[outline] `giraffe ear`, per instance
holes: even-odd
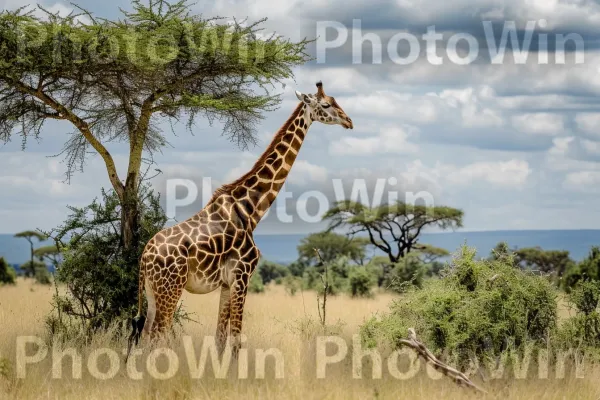
[[[306,101],[305,99],[305,95],[304,95],[298,91],[296,89],[295,93],[298,99],[299,100],[304,102]]]

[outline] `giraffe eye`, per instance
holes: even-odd
[[[324,108],[328,108],[332,105],[325,103],[321,105],[323,109]]]

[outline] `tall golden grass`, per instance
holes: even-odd
[[[0,378],[0,399],[11,399],[265,399],[462,399],[469,398],[510,399],[599,399],[600,395],[600,369],[587,364],[581,380],[568,368],[564,379],[555,379],[552,367],[547,380],[533,376],[520,380],[511,377],[483,382],[478,375],[472,378],[490,393],[485,396],[457,386],[445,377],[435,380],[429,377],[424,368],[413,378],[403,380],[392,377],[387,371],[385,359],[383,365],[383,379],[372,379],[369,359],[365,358],[362,380],[353,378],[352,352],[352,335],[356,334],[364,320],[379,312],[385,312],[394,297],[389,294],[378,294],[374,299],[354,299],[344,296],[330,297],[327,302],[329,331],[338,335],[348,343],[348,355],[342,362],[328,367],[325,379],[316,379],[315,345],[317,336],[321,334],[315,293],[306,292],[291,297],[280,287],[270,286],[264,294],[250,294],[247,299],[243,331],[247,338],[245,345],[248,353],[249,379],[238,379],[239,364],[233,363],[226,379],[217,379],[209,366],[201,379],[192,379],[180,335],[188,335],[193,339],[197,358],[204,337],[215,335],[218,292],[205,295],[184,294],[183,305],[198,322],[186,322],[182,332],[168,343],[178,356],[180,367],[177,374],[169,380],[153,379],[143,366],[151,349],[134,359],[138,369],[144,374],[141,380],[129,378],[122,355],[118,372],[114,378],[105,380],[96,379],[89,374],[86,365],[90,353],[97,348],[110,347],[121,353],[126,347],[126,340],[119,344],[111,343],[108,335],[99,335],[90,343],[67,343],[66,347],[75,346],[82,355],[83,373],[81,379],[73,379],[70,356],[62,361],[62,379],[53,379],[52,348],[44,361],[27,366],[25,379],[16,378],[16,337],[28,335],[46,337],[44,321],[51,309],[50,302],[55,289],[20,280],[16,287],[0,287],[0,358],[4,358],[9,367]],[[255,377],[255,349],[280,349],[284,359],[283,379],[276,379],[273,359],[267,358],[265,379]],[[101,372],[109,370],[108,359],[100,357],[98,364]],[[167,371],[166,357],[162,357],[157,364],[160,372]]]

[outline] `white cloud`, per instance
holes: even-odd
[[[488,86],[482,86],[477,91],[472,86],[464,89],[452,90],[445,90],[440,93],[439,97],[447,101],[450,106],[454,108],[459,108],[462,116],[462,125],[466,127],[501,127],[504,123],[503,118],[499,115],[497,111],[485,106],[484,101],[495,100],[496,94],[494,89]]]
[[[575,121],[578,129],[588,134],[598,137],[600,137],[600,113],[578,113],[575,117]]]
[[[596,142],[584,139],[582,139],[580,143],[584,151],[589,155],[596,156],[600,156],[600,142]]]
[[[319,165],[312,164],[305,160],[296,160],[286,182],[299,185],[306,185],[312,183],[317,183],[321,184],[326,182],[328,175],[327,169]]]
[[[414,135],[415,129],[407,126],[403,127],[391,126],[380,128],[379,135],[364,138],[350,137],[344,137],[330,144],[330,153],[334,155],[358,155],[365,156],[388,153],[399,154],[413,153],[418,151],[418,146],[408,140]]]
[[[574,172],[567,174],[564,182],[565,188],[576,191],[585,192],[598,192],[600,187],[600,171],[581,171],[577,172]]]
[[[527,161],[514,159],[513,160],[497,162],[479,162],[458,168],[448,168],[449,172],[447,178],[451,184],[468,185],[477,180],[484,181],[495,185],[513,187],[523,186],[526,182],[532,171]]]
[[[528,113],[512,117],[512,123],[515,128],[524,133],[535,135],[547,135],[554,136],[564,132],[564,118],[561,114],[543,113]]]
[[[437,111],[434,97],[430,96],[417,96],[410,93],[404,93],[402,94],[388,90],[384,90],[350,97],[339,96],[339,103],[349,115],[358,114],[372,116],[401,118],[406,121],[413,123],[431,123],[437,120]]]

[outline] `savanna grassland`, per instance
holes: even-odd
[[[352,378],[352,336],[358,332],[361,324],[374,313],[385,312],[395,295],[381,293],[370,299],[355,299],[342,295],[328,298],[327,315],[330,332],[341,336],[348,345],[348,355],[340,362],[327,367],[325,379],[316,379],[315,345],[317,336],[322,334],[316,304],[316,295],[312,292],[301,292],[292,297],[279,286],[271,286],[263,294],[249,294],[246,305],[244,331],[247,336],[248,379],[237,379],[238,366],[232,362],[228,378],[217,379],[208,359],[208,367],[200,379],[192,379],[181,335],[190,335],[197,351],[193,359],[198,360],[203,337],[215,334],[218,292],[199,296],[184,294],[183,304],[197,322],[186,322],[169,345],[179,356],[179,367],[174,377],[165,380],[153,379],[145,363],[149,350],[133,359],[142,375],[140,380],[131,379],[121,355],[115,377],[103,380],[92,377],[86,365],[94,349],[110,347],[121,353],[126,347],[125,338],[121,344],[110,343],[107,336],[101,336],[86,344],[67,342],[66,347],[76,347],[83,360],[82,377],[73,380],[70,357],[66,356],[62,363],[62,379],[53,379],[51,347],[43,361],[27,366],[25,379],[17,379],[15,360],[17,336],[30,335],[46,338],[45,319],[50,311],[50,302],[55,289],[50,286],[43,286],[19,279],[18,285],[0,288],[0,355],[5,359],[1,387],[3,399],[207,399],[259,398],[264,399],[370,399],[374,398],[449,399],[478,398],[503,399],[598,399],[600,395],[600,368],[585,364],[584,378],[576,378],[574,369],[567,367],[564,379],[556,379],[551,366],[548,379],[530,378],[519,380],[513,378],[484,381],[478,376],[471,378],[490,392],[485,396],[457,386],[445,377],[434,380],[421,368],[416,376],[408,379],[398,379],[389,374],[386,358],[383,352],[383,379],[372,379],[369,358],[365,357],[362,379]],[[279,349],[283,356],[283,378],[277,379],[274,358],[266,358],[265,378],[255,376],[255,349]],[[110,373],[107,356],[100,356],[97,363],[100,373]],[[157,358],[158,373],[168,373],[167,356]],[[399,371],[408,371],[408,366],[400,362]],[[26,349],[29,356],[37,351],[33,346]],[[335,344],[326,354],[334,354]],[[560,313],[567,316],[568,310],[563,308]]]

